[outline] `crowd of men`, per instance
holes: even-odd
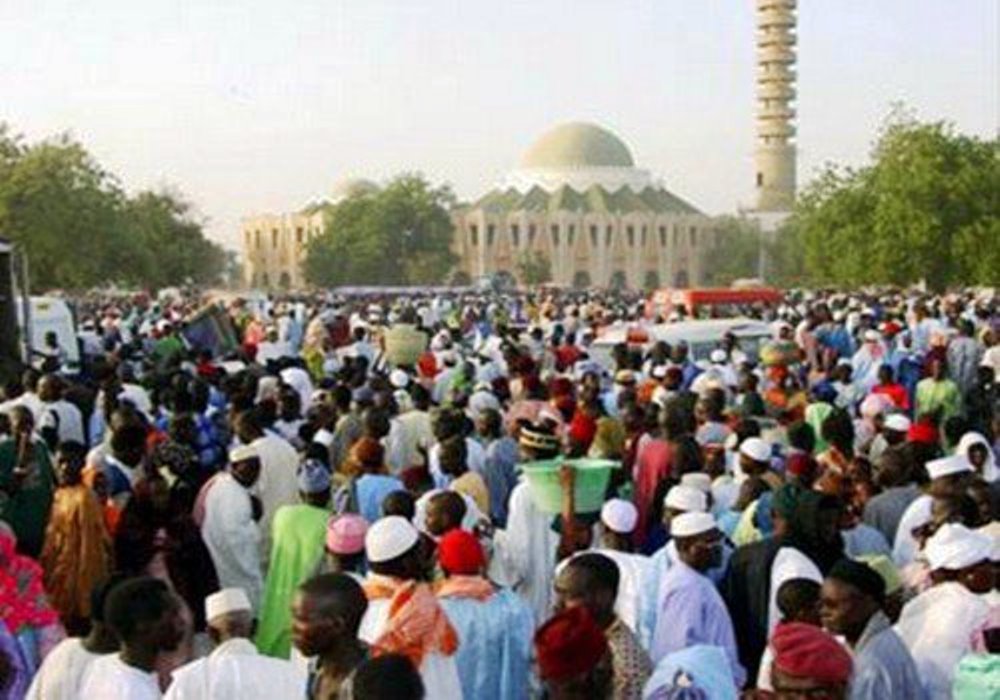
[[[706,359],[638,332],[600,359],[593,344],[613,329],[680,320],[645,318],[641,296],[610,292],[464,293],[235,299],[222,312],[239,340],[235,347],[193,342],[184,327],[204,301],[191,291],[163,299],[93,295],[77,300],[83,367],[71,375],[57,343],[4,389],[0,409],[0,696],[17,700],[262,698],[357,699],[692,698],[1000,698],[1000,474],[995,456],[1000,434],[1000,313],[992,294],[879,290],[865,293],[789,292],[784,303],[737,310],[771,325],[772,337],[761,347],[747,347],[727,332]],[[402,353],[391,341],[400,329],[424,341]],[[594,474],[608,476],[602,500],[585,496]]]

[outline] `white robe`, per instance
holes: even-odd
[[[244,588],[255,610],[259,610],[263,585],[263,578],[260,554],[261,530],[253,519],[250,495],[230,474],[224,473],[217,478],[205,498],[205,518],[201,528],[202,537],[212,558],[221,588],[234,587]]]
[[[172,675],[172,682],[164,696],[164,700],[214,700],[218,699],[269,700],[280,698],[298,698],[304,696],[308,678],[303,667],[298,667],[292,662],[260,655],[251,640],[236,638],[222,643],[207,657],[193,661],[175,670]]]
[[[794,579],[809,579],[819,584],[823,583],[824,578],[819,569],[811,559],[797,549],[790,547],[782,547],[778,550],[772,565],[770,583],[768,624],[768,639],[781,619],[776,600],[778,591],[782,583]]]
[[[426,698],[459,699],[463,698],[455,657],[432,652],[424,657],[419,670],[424,685]],[[362,641],[372,644],[383,634],[388,621],[390,599],[369,600],[367,610],[360,625],[358,636]]]
[[[160,700],[162,696],[155,672],[146,672],[123,662],[118,653],[101,657],[90,664],[86,672],[77,697],[88,700],[100,698],[100,700]]]
[[[102,656],[88,651],[84,648],[82,638],[75,637],[65,639],[49,652],[31,683],[24,700],[77,700],[82,681],[89,666]]]
[[[559,535],[551,529],[553,516],[538,509],[532,498],[529,485],[523,480],[511,491],[507,526],[505,530],[497,530],[494,537],[494,556],[490,563],[489,578],[501,584],[512,588],[531,606],[535,621],[544,621],[550,617],[554,571]]]
[[[270,549],[270,540],[271,520],[279,507],[299,502],[298,494],[297,471],[299,464],[299,455],[287,440],[275,434],[267,434],[254,441],[251,445],[256,451],[261,463],[260,475],[254,491],[260,496],[263,513],[260,526],[263,536],[260,543],[262,562],[266,564]]]
[[[931,587],[906,604],[894,629],[909,650],[917,667],[928,700],[944,700],[952,698],[952,684],[955,670],[961,658],[971,651],[972,634],[985,624],[990,614],[990,605],[984,597],[974,594],[957,582],[947,582]]]
[[[902,514],[895,536],[892,558],[897,567],[901,569],[910,564],[915,560],[919,551],[918,543],[911,530],[925,524],[931,520],[933,499],[928,494],[922,494],[913,501]]]

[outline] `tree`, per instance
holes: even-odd
[[[705,286],[729,286],[734,280],[757,277],[759,269],[762,241],[759,226],[747,218],[731,216],[721,216],[715,220],[714,225],[716,233],[714,245],[706,252],[702,267]]]
[[[516,267],[521,284],[526,285],[535,285],[550,282],[552,278],[551,261],[543,252],[536,250],[522,252],[516,261]]]
[[[995,285],[1000,281],[1000,196],[1000,163],[997,158],[997,139],[989,141],[956,133],[947,123],[921,123],[897,107],[887,120],[872,153],[871,163],[858,169],[829,166],[809,186],[798,201],[790,226],[802,247],[804,272],[808,281],[849,286],[874,283],[904,285],[922,280],[938,291],[950,285],[978,284]]]
[[[324,233],[309,243],[305,264],[305,274],[308,281],[319,286],[363,284],[441,284],[457,260],[451,250],[453,227],[449,211],[454,204],[454,197],[448,187],[434,187],[419,175],[404,174],[394,179],[383,190],[356,194],[330,208],[326,218]]]
[[[225,263],[222,248],[206,239],[188,204],[175,194],[143,192],[130,200],[114,175],[104,170],[82,145],[65,134],[29,145],[0,123],[0,231],[27,254],[32,289],[83,288],[111,283],[156,287],[187,282],[214,282]]]

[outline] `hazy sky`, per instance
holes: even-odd
[[[159,0],[1,0],[0,117],[32,140],[68,129],[131,188],[169,185],[183,191],[207,220],[210,234],[232,245],[242,214],[299,208],[347,175],[384,179],[402,170],[420,170],[434,180],[450,182],[461,197],[472,198],[496,183],[540,133],[559,121],[586,119],[605,124],[628,142],[639,165],[662,177],[670,188],[712,214],[752,202],[753,100],[753,0],[285,0]],[[858,162],[866,156],[877,125],[894,100],[905,100],[923,118],[952,120],[964,131],[992,137],[998,125],[998,0],[802,0],[799,12],[799,179],[804,182],[823,161]]]

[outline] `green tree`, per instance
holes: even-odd
[[[705,286],[728,286],[737,279],[758,277],[762,242],[759,226],[753,221],[744,217],[722,216],[715,219],[714,226],[716,234],[713,247],[705,253],[702,267]]]
[[[453,226],[449,212],[455,198],[448,187],[434,187],[419,175],[405,174],[395,178],[381,191],[356,194],[330,208],[326,218],[325,233],[309,242],[305,264],[305,274],[308,281],[319,286],[362,284],[440,284],[455,263],[455,257],[451,250]]]
[[[1000,162],[997,157],[998,142],[959,134],[948,123],[920,123],[897,107],[887,120],[872,153],[871,163],[856,170],[829,166],[809,186],[798,201],[790,226],[802,247],[804,272],[808,281],[849,286],[872,283],[904,285],[922,280],[938,291],[950,285],[977,284],[996,285],[1000,279],[1000,223]]]
[[[551,261],[547,255],[537,250],[523,251],[516,261],[516,268],[520,282],[524,285],[535,285],[550,282],[552,278]]]

